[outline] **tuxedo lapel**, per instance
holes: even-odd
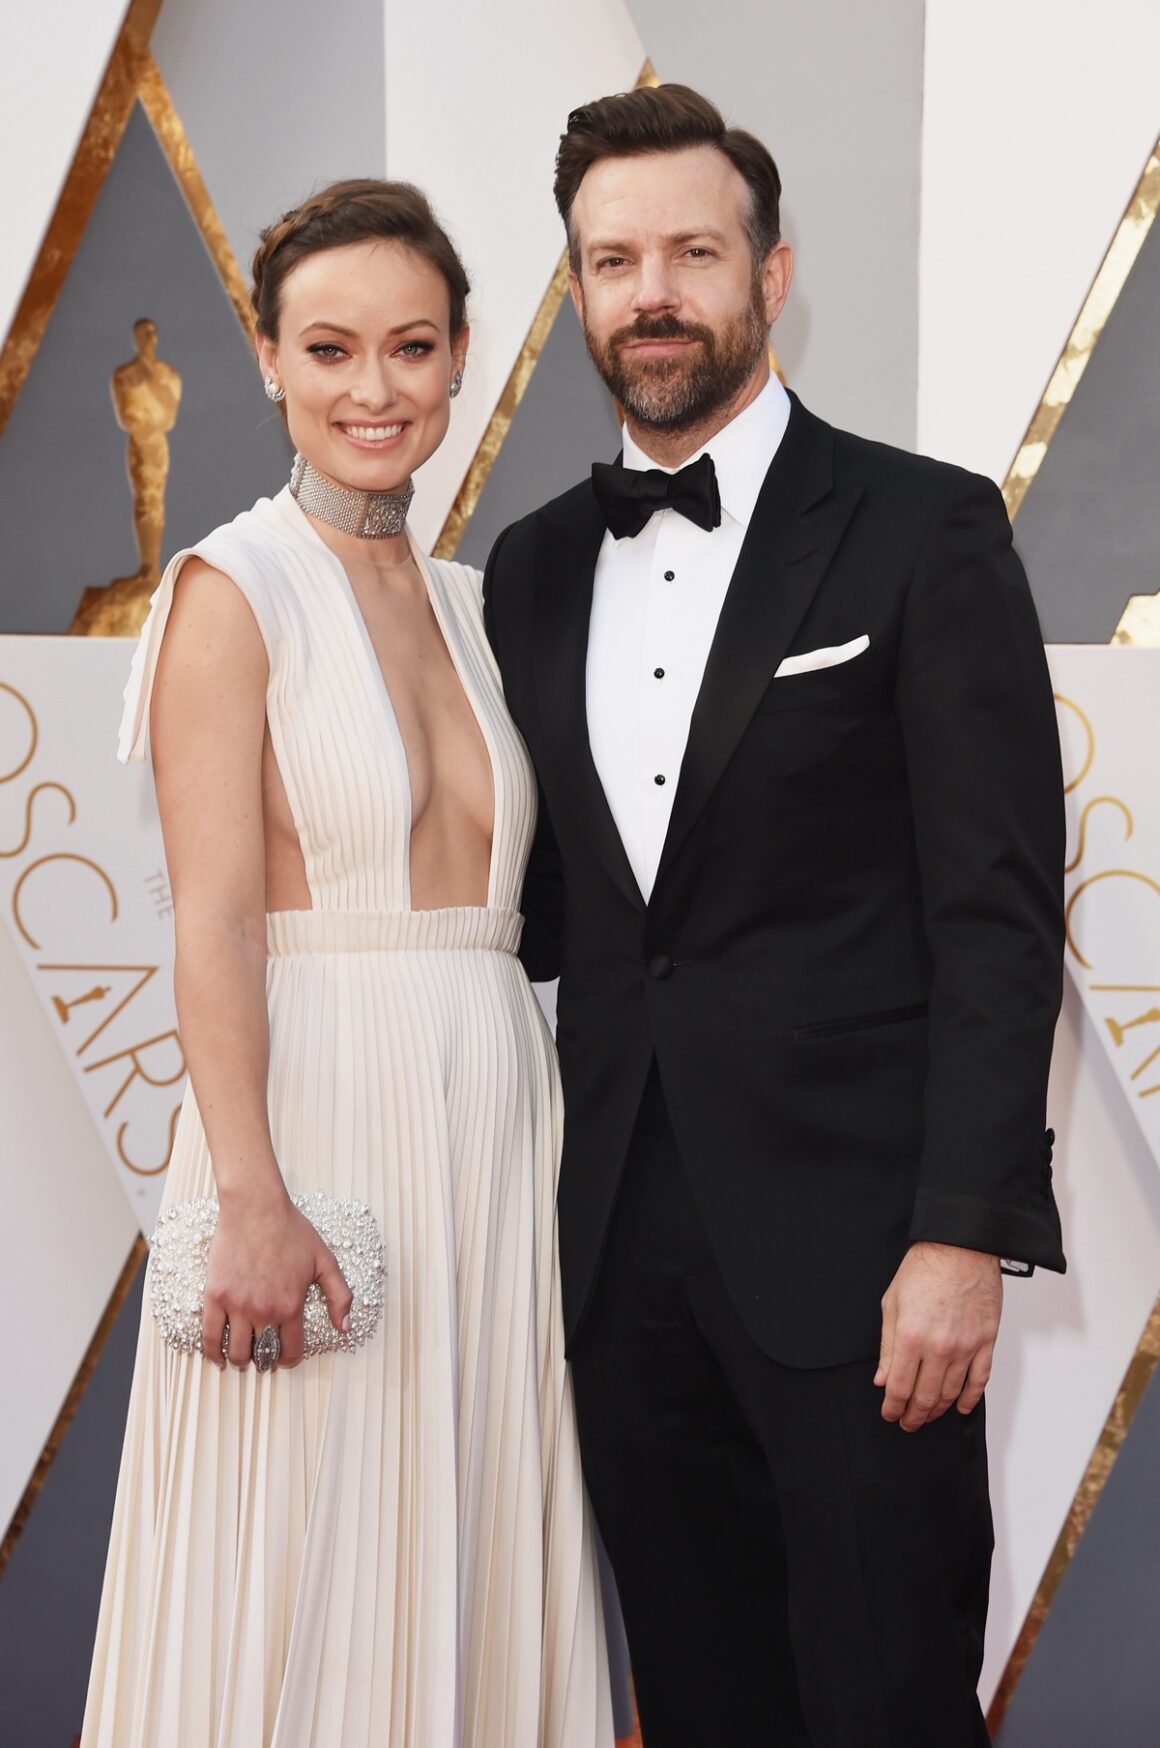
[[[832,476],[833,431],[803,408],[795,396],[789,426],[760,493],[723,606],[695,708],[654,889],[658,892],[667,872],[722,775],[812,601],[862,493],[856,488],[835,491]]]
[[[644,903],[591,755],[586,705],[588,640],[596,561],[606,528],[589,484],[569,495],[567,516],[544,518],[547,535],[542,556],[542,574],[537,580],[533,635],[537,698],[545,743],[538,756],[542,777],[549,774],[553,791],[566,797],[611,878],[631,904],[643,911]]]

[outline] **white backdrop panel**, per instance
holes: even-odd
[[[1160,648],[1057,647],[1052,664],[1058,702],[1065,778],[1069,791],[1068,963],[1116,1079],[1160,1170],[1160,805],[1153,758],[1160,710]]]
[[[414,7],[401,0],[386,0],[387,174],[419,182],[430,195],[461,250],[472,284],[472,348],[462,395],[455,403],[448,439],[419,475],[413,520],[419,539],[428,546],[438,535],[556,267],[565,240],[551,194],[556,147],[570,109],[597,95],[634,86],[646,53],[622,0],[505,0],[502,8],[464,6],[460,0],[430,0],[417,29]]]
[[[34,11],[7,6],[0,18],[5,43],[0,56],[0,164],[3,168],[3,248],[0,252],[0,339],[6,334],[35,260],[122,21],[126,0],[40,0]]]
[[[4,1241],[4,1299],[21,1317],[20,1336],[0,1344],[0,1395],[3,1435],[0,1439],[0,1535],[10,1521],[109,1298],[137,1230],[131,1210],[116,1183],[102,1143],[7,929],[0,925],[0,1192]]]
[[[1144,882],[1160,878],[1160,799],[1153,768],[1160,710],[1160,650],[1061,645],[1050,650],[1068,794],[1068,900],[1090,971],[1068,950],[1069,978],[1052,1067],[1048,1117],[1058,1134],[1055,1173],[1070,1271],[1009,1283],[995,1375],[987,1397],[998,1547],[982,1691],[989,1702],[1034,1596],[1051,1550],[1160,1287],[1160,1096],[1140,1098],[1141,1089],[1160,1081],[1160,1062],[1131,1078],[1160,1042],[1160,892]],[[1128,869],[1145,878],[1101,880],[1074,899],[1082,884],[1109,869]],[[1127,1020],[1152,1012],[1155,1017],[1128,1029],[1119,1045],[1106,1019]],[[1157,986],[1155,992],[1102,990],[1107,982]],[[1125,842],[1126,808],[1130,809],[1132,834]]]
[[[1056,1040],[1048,1105],[1049,1120],[1057,1131],[1055,1174],[1069,1268],[1064,1278],[1038,1272],[1032,1280],[1007,1282],[1003,1322],[987,1406],[996,1542],[986,1653],[979,1691],[989,1705],[1122,1378],[1160,1287],[1160,1175],[1118,1086],[1074,984],[1069,981]]]
[[[1088,0],[927,0],[919,302],[918,448],[1003,479],[1150,152],[1160,125],[1160,7],[1152,0],[1110,0],[1095,9]]]
[[[146,765],[118,766],[114,740],[132,646],[128,640],[5,636],[0,639],[0,892],[5,924],[110,1162],[143,1231],[152,1231],[185,1079],[184,1056],[177,1036],[172,993],[173,939],[172,912],[151,778]]]
[[[307,0],[164,0],[150,45],[189,140],[201,174],[246,283],[259,232],[284,210],[330,180],[384,174],[382,50],[383,0],[346,0],[329,10]]]

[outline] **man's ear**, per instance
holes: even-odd
[[[794,259],[790,244],[780,240],[765,257],[761,272],[766,324],[771,325],[777,320],[787,299],[793,275]]]

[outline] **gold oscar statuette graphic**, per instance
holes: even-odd
[[[133,576],[114,579],[108,586],[86,589],[70,630],[78,635],[132,636],[138,633],[147,614],[149,600],[160,579],[165,513],[165,494],[170,462],[168,434],[176,423],[183,389],[179,372],[159,357],[157,323],[144,317],[133,324],[136,356],[112,372],[111,391],[117,422],[127,435],[127,468],[132,494],[139,567]]]
[[[1160,1008],[1155,1006],[1134,1018],[1122,1021],[1110,1016],[1105,1016],[1105,1022],[1117,1047],[1122,1046],[1125,1040],[1125,1034],[1133,1028],[1148,1024],[1160,1023]]]
[[[110,986],[99,985],[70,1001],[66,1001],[59,995],[53,995],[52,1003],[62,1024],[68,1024],[72,1009],[85,1003],[103,999],[111,993]]]

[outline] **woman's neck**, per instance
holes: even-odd
[[[294,459],[289,489],[301,509],[316,525],[352,544],[355,549],[372,545],[383,550],[383,562],[390,562],[390,552],[396,552],[401,563],[409,551],[406,535],[406,517],[413,495],[413,486],[409,479],[401,489],[390,491],[369,491],[352,488],[334,481],[298,454]]]

